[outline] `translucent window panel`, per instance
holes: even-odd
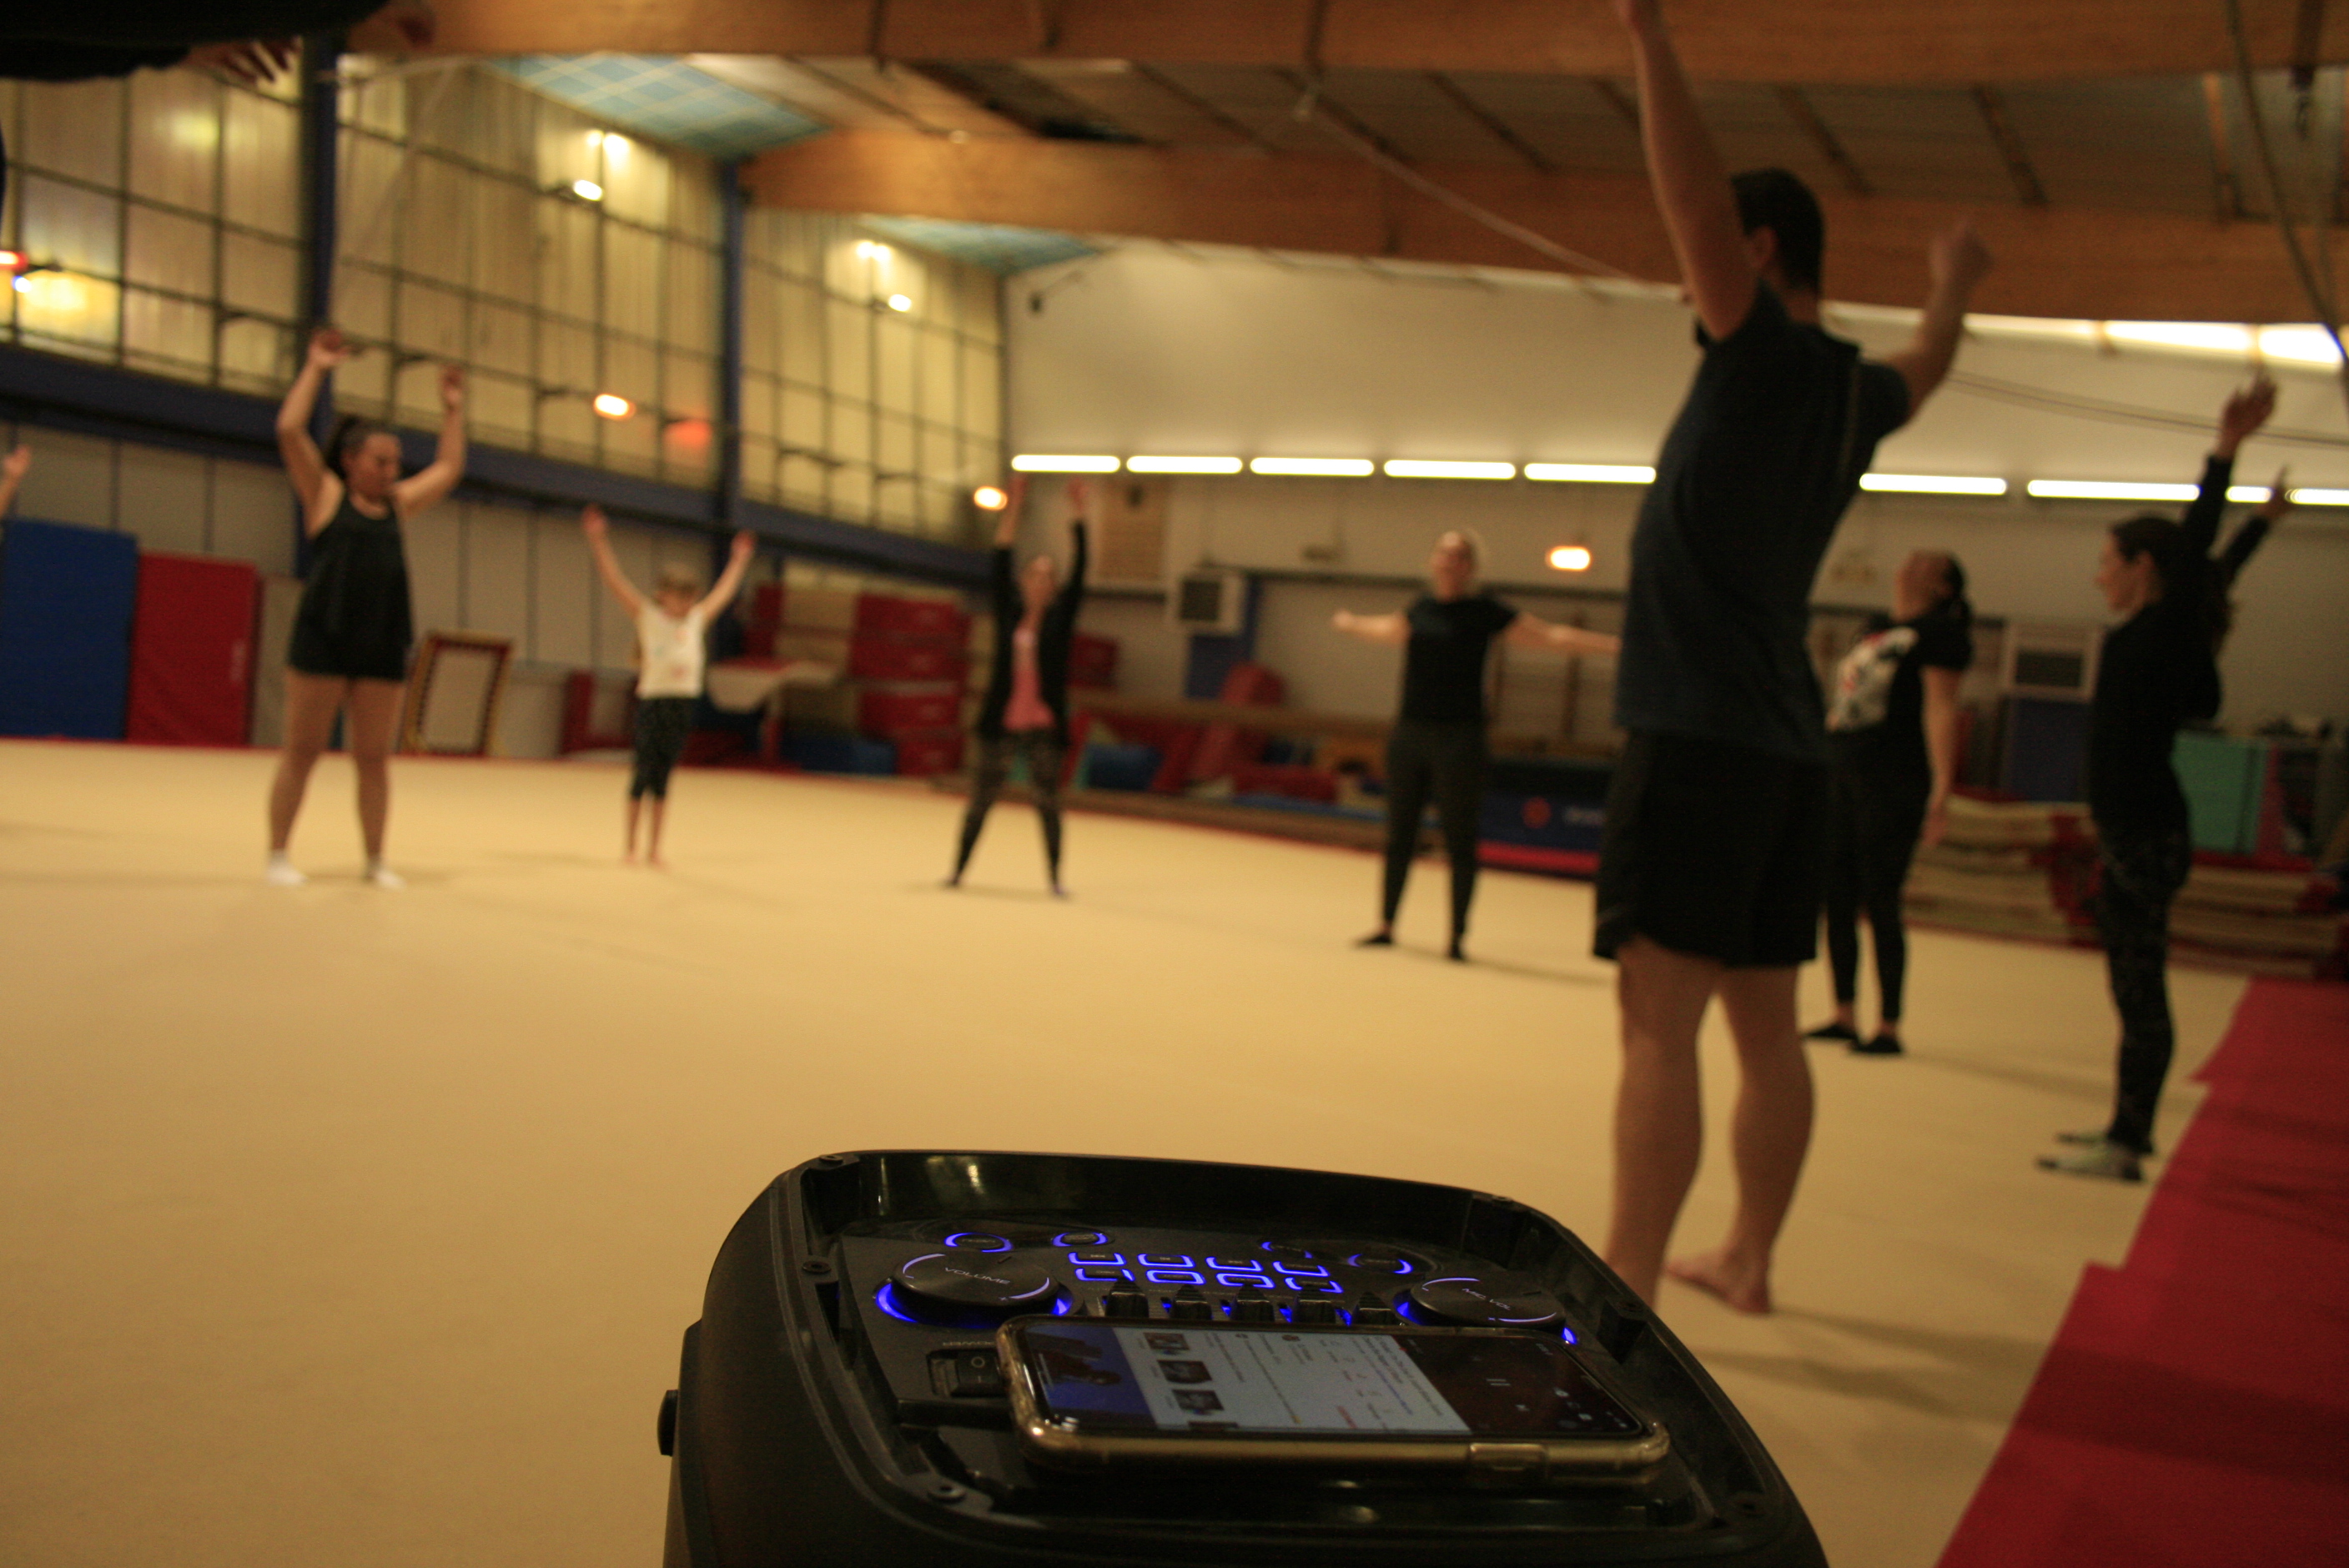
[[[119,276],[121,204],[118,199],[31,175],[9,181],[18,204],[18,232],[22,247],[36,263],[52,263],[71,272]],[[36,284],[42,274],[34,274],[26,280]]]
[[[538,327],[538,377],[542,387],[551,394],[561,392],[584,407],[587,398],[598,390],[599,361],[596,336],[590,328],[544,318]]]
[[[470,69],[459,90],[465,94],[464,144],[458,150],[475,163],[529,181],[534,172],[538,95],[492,74]]]
[[[464,509],[460,503],[446,502],[402,521],[403,540],[409,570],[413,619],[418,632],[463,629],[462,595]]]
[[[533,318],[524,310],[477,298],[472,302],[469,359],[472,365],[505,371],[527,379],[534,367]]]
[[[717,361],[705,356],[670,352],[664,356],[660,399],[665,412],[672,418],[693,418],[707,420],[716,418],[719,374]]]
[[[295,374],[295,331],[274,323],[245,317],[222,321],[216,330],[219,378],[222,386],[272,397],[280,396]],[[387,374],[388,356],[378,354],[352,360],[336,374],[337,392],[357,395],[365,391],[365,377],[371,366],[378,380],[375,396],[380,403],[382,377]]]
[[[951,486],[977,485],[984,476],[966,471],[962,462],[962,443],[957,433],[949,428],[924,423],[918,429],[917,469],[925,480]]]
[[[803,452],[823,453],[829,449],[829,400],[818,390],[785,382],[781,388],[780,434],[782,444]]]
[[[658,476],[660,463],[659,442],[659,422],[652,413],[641,411],[626,420],[601,420],[604,460],[606,467],[650,478]]]
[[[468,406],[469,432],[477,438],[501,446],[528,448],[532,438],[535,397],[533,387],[527,381],[488,373],[475,373],[469,377]]]
[[[181,377],[209,380],[212,352],[213,310],[209,304],[190,302],[135,288],[125,290],[122,304],[122,346],[126,359],[135,367]]]
[[[394,370],[394,404],[391,414],[398,421],[421,429],[437,430],[443,416],[439,387],[444,358],[410,360]]]
[[[208,545],[209,475],[206,459],[129,442],[119,444],[117,456],[117,527],[137,535],[142,549],[202,553]]]
[[[747,434],[742,438],[740,458],[743,491],[750,499],[771,502],[779,499],[778,449],[774,441],[766,436]]]
[[[872,512],[874,495],[873,477],[870,468],[848,463],[832,469],[828,490],[831,510],[835,516],[854,520],[868,519]]]
[[[228,309],[290,319],[298,314],[301,255],[296,246],[224,230],[220,235],[221,301]],[[347,271],[341,281],[347,299],[350,277]],[[381,288],[376,288],[377,298],[384,297]]]
[[[599,392],[614,392],[626,398],[639,408],[639,418],[651,418],[660,407],[659,354],[650,344],[613,336],[605,338],[602,378],[595,389]]]
[[[828,442],[831,455],[844,461],[871,463],[874,436],[873,410],[866,405],[836,401],[833,404]]]
[[[607,211],[627,222],[664,229],[669,222],[671,170],[669,159],[660,148],[633,137],[608,132],[600,139],[601,173],[593,176],[605,186],[604,204]]]
[[[963,533],[968,526],[968,491],[956,488],[926,483],[920,489],[920,517],[923,532],[932,538],[953,539]]]
[[[600,150],[601,131],[585,118],[560,105],[541,100],[536,145],[535,183],[541,188],[570,187],[574,181],[584,179],[602,182],[605,175]]]
[[[465,350],[465,300],[461,294],[421,283],[402,280],[398,291],[397,337],[402,350],[444,360],[462,359]]]
[[[295,521],[294,494],[281,469],[216,459],[211,466],[211,551],[217,555],[251,562],[264,572],[284,574],[293,572]]]
[[[344,139],[338,189],[338,250],[344,267],[354,261],[389,267],[398,253],[398,202],[394,196],[393,182],[400,171],[401,155],[397,146],[365,136],[348,136]],[[231,159],[230,193],[233,206],[238,186],[235,160]]]
[[[596,214],[577,202],[549,197],[538,201],[537,303],[543,309],[584,320],[594,320],[597,313],[597,281],[600,271]]]
[[[26,276],[25,288],[15,293],[19,330],[26,337],[42,339],[62,350],[110,349],[119,340],[119,290],[118,284],[97,278],[69,273],[49,273]]]
[[[882,526],[899,531],[914,532],[918,523],[918,488],[909,476],[884,473],[876,478],[874,489],[874,515]]]
[[[289,238],[298,238],[300,228],[299,182],[300,142],[298,112],[293,105],[249,92],[229,89],[224,98],[222,216],[229,222]]]
[[[216,231],[213,223],[130,202],[124,214],[124,277],[126,282],[205,297],[214,294],[213,238]]]
[[[398,250],[403,270],[462,288],[471,279],[471,186],[478,177],[440,158],[419,155],[409,161],[409,182],[392,221],[400,228]]]
[[[874,400],[886,410],[909,416],[916,412],[920,332],[917,325],[896,313],[885,311],[877,314],[874,322]]]
[[[671,184],[671,204],[667,226],[678,234],[709,247],[722,243],[722,211],[715,168],[704,160],[678,152]]]
[[[525,658],[534,657],[528,645],[532,578],[531,562],[533,514],[526,511],[467,502],[464,506],[462,598],[460,608],[463,628],[515,639],[517,655]]]
[[[880,417],[875,438],[874,467],[886,475],[913,475],[916,468],[915,426],[911,418],[885,412]]]
[[[338,93],[338,111],[345,126],[359,128],[394,140],[405,136],[407,128],[407,77],[387,76],[378,78],[358,80]]]
[[[585,396],[541,397],[537,410],[538,449],[544,455],[566,460],[592,464],[597,460],[599,428],[605,422],[594,414]]]
[[[963,350],[963,374],[960,388],[962,409],[960,423],[967,432],[994,439],[1000,432],[1001,382],[999,356],[996,350],[966,345]]]
[[[26,83],[22,89],[21,113],[16,128],[10,132],[9,152],[23,164],[118,189],[122,180],[124,85],[119,79],[104,78],[71,83]]]
[[[192,71],[177,69],[162,71],[142,70],[128,78],[129,114],[129,190],[132,194],[196,211],[211,212],[216,204],[215,179],[220,144],[222,88],[211,78]]]
[[[332,300],[332,315],[345,332],[374,345],[389,342],[391,332],[390,306],[393,291],[392,280],[387,273],[345,262],[336,269]],[[295,275],[298,281],[299,267],[297,259]]]
[[[917,413],[925,419],[943,424],[954,424],[959,418],[958,374],[960,356],[958,340],[947,332],[933,328],[922,331],[918,335],[919,365]]]
[[[824,326],[825,298],[817,289],[806,284],[787,282],[780,284],[774,294],[781,340],[780,367],[785,378],[816,386],[827,385],[831,360],[827,351]]]
[[[977,268],[957,268],[961,284],[957,329],[967,336],[989,345],[1000,342],[1000,304],[1003,284],[994,273]]]
[[[746,373],[741,385],[741,426],[746,434],[754,433],[772,438],[778,430],[779,408],[779,387],[770,377]]]
[[[619,223],[604,223],[604,325],[609,329],[648,338],[658,337],[661,329],[662,238]]]
[[[507,181],[477,177],[471,181],[474,217],[471,253],[473,287],[483,293],[522,302],[533,301],[535,281],[535,197],[529,189]]]
[[[410,75],[402,81],[407,98],[407,136],[418,148],[472,158],[475,124],[474,99],[484,77],[459,67],[452,75],[439,71]]]
[[[1008,465],[999,442],[989,439],[980,439],[966,435],[963,443],[963,473],[968,477],[974,487],[979,483],[999,481],[1008,472]]]
[[[747,371],[771,373],[781,368],[780,333],[776,279],[763,269],[746,267],[743,284],[743,358]]]
[[[665,308],[664,337],[672,346],[714,355],[719,349],[719,259],[715,253],[698,245],[672,240],[667,243],[667,271],[660,288]]]
[[[595,662],[592,629],[592,596],[605,592],[596,582],[588,550],[574,516],[541,512],[535,520],[534,583],[535,614],[533,658],[571,666],[590,666]]]
[[[832,298],[826,304],[828,362],[829,374],[822,379],[837,395],[860,400],[871,398],[871,341],[872,314],[866,306]],[[786,375],[793,374],[787,357]]]
[[[661,428],[660,440],[663,477],[669,482],[695,488],[708,488],[717,478],[717,438],[714,426],[706,418],[688,418],[668,423]]]
[[[829,504],[830,467],[812,458],[785,456],[780,464],[779,485],[783,503],[813,513],[823,513]]]

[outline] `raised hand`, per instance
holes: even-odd
[[[1085,513],[1091,490],[1090,482],[1081,479],[1073,479],[1068,481],[1065,493],[1072,511],[1081,517]]]
[[[603,542],[607,539],[609,527],[607,517],[600,506],[591,503],[585,508],[582,516],[582,531],[591,542]]]
[[[452,364],[444,366],[440,378],[439,388],[444,410],[451,414],[462,414],[466,401],[465,371],[461,366]]]
[[[2258,511],[2271,521],[2279,520],[2290,511],[2292,505],[2292,493],[2287,486],[2289,468],[2279,469],[2269,490],[2268,495]]]
[[[202,46],[191,49],[184,63],[254,88],[263,87],[294,65],[299,55],[298,41],[289,38],[240,40]]]
[[[1993,259],[1970,218],[1962,219],[1936,238],[1929,253],[1929,266],[1932,281],[1937,287],[1953,286],[1961,292],[1971,291],[1992,268]]]
[[[739,531],[732,538],[730,548],[730,559],[737,562],[747,561],[755,552],[756,542],[753,534],[747,531]]]
[[[354,357],[359,350],[347,343],[338,329],[332,326],[319,326],[312,335],[307,347],[306,361],[308,366],[322,371],[329,371]]]
[[[1619,21],[1633,33],[1644,33],[1661,27],[1662,21],[1661,0],[1613,0],[1613,7]]]
[[[13,484],[21,482],[30,467],[32,454],[29,447],[19,445],[0,459],[0,480]]]
[[[2261,373],[2245,388],[2230,395],[2223,407],[2220,419],[2217,449],[2220,455],[2231,456],[2241,442],[2261,428],[2272,414],[2277,397],[2276,383]]]

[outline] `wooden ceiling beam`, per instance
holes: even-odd
[[[2015,189],[2018,200],[2027,206],[2043,207],[2049,203],[2044,188],[2006,108],[2004,97],[1996,88],[1977,84],[1971,92]]]
[[[1480,265],[1545,268],[1543,258],[1448,206],[1396,184],[1361,159],[979,138],[959,142],[916,135],[859,130],[810,139],[764,154],[747,164],[744,181],[757,201],[802,209],[929,217],[1097,234]],[[1973,217],[2000,262],[1976,301],[1984,312],[2064,317],[2271,322],[2304,320],[2307,307],[2271,225],[2108,210],[1969,207],[1822,191],[1828,222],[1827,279],[1832,297],[1854,303],[1914,306],[1925,297],[1928,241],[1961,214]],[[1422,173],[1491,211],[1644,279],[1671,281],[1676,266],[1643,179],[1485,166],[1421,164]]]
[[[1157,63],[1496,72],[1619,77],[1630,69],[1622,31],[1599,0],[438,0],[440,52],[485,55],[727,52],[813,57],[863,55],[943,60],[1126,59]],[[1671,14],[1688,68],[1697,79],[1767,83],[1940,85],[2196,75],[2233,66],[2222,7],[2212,0],[1677,0]],[[2256,63],[2268,68],[2349,63],[2349,6],[2316,7],[2308,0],[2242,0]]]

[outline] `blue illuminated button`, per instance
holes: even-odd
[[[1131,1271],[1123,1268],[1098,1265],[1083,1265],[1076,1268],[1075,1274],[1078,1281],[1092,1283],[1120,1282],[1131,1283],[1133,1277]]]
[[[1215,1276],[1216,1283],[1224,1286],[1243,1287],[1251,1286],[1264,1290],[1276,1288],[1273,1281],[1259,1274],[1217,1273]]]
[[[1145,1271],[1144,1277],[1149,1283],[1159,1284],[1201,1285],[1206,1283],[1205,1274],[1191,1270],[1166,1268],[1153,1268]]]
[[[1265,1272],[1264,1265],[1260,1260],[1247,1257],[1230,1258],[1209,1256],[1206,1261],[1208,1268],[1229,1270],[1252,1274],[1261,1274]]]
[[[1190,1268],[1195,1266],[1195,1260],[1189,1254],[1155,1254],[1144,1253],[1138,1255],[1138,1260],[1143,1266],[1152,1266]]]
[[[1348,1260],[1350,1264],[1372,1273],[1398,1275],[1408,1275],[1413,1272],[1411,1263],[1398,1254],[1367,1253],[1354,1255]]]
[[[1013,1243],[1008,1239],[987,1233],[965,1232],[948,1235],[942,1243],[949,1249],[987,1253],[1007,1253],[1012,1250]]]
[[[1103,1250],[1075,1250],[1069,1253],[1070,1262],[1078,1264],[1123,1264],[1125,1261],[1123,1254],[1118,1252]]]
[[[1284,1285],[1301,1294],[1317,1292],[1333,1294],[1343,1294],[1343,1286],[1334,1279],[1327,1278],[1296,1277],[1282,1280]]]
[[[1327,1268],[1315,1264],[1295,1264],[1285,1263],[1276,1263],[1273,1266],[1278,1273],[1286,1275],[1326,1278],[1330,1276]]]
[[[1054,1238],[1055,1244],[1066,1247],[1092,1247],[1102,1245],[1110,1239],[1105,1233],[1090,1230],[1079,1230],[1063,1233]]]
[[[1277,1257],[1310,1260],[1319,1256],[1309,1248],[1292,1243],[1271,1241],[1266,1241],[1259,1243],[1259,1249]]]

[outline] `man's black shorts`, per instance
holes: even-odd
[[[1597,883],[1594,952],[1609,960],[1635,934],[1674,951],[1713,958],[1731,967],[1795,967],[1815,957],[1826,848],[1827,775],[1824,767],[1744,747],[1679,735],[1630,734],[1609,788]]]

